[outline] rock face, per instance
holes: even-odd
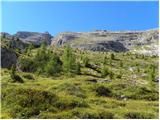
[[[1,37],[9,39],[12,39],[12,35],[10,35],[10,34],[5,32],[1,32],[0,35]]]
[[[150,46],[154,45],[158,45],[159,32],[156,28],[155,30],[139,31],[114,31],[116,32],[111,31],[101,30],[97,30],[93,32],[67,32],[61,33],[52,39],[52,41],[51,45],[60,46],[66,45],[67,44],[71,46],[71,47],[78,48],[83,50],[102,51],[107,51],[124,52],[130,50],[135,50],[135,48],[144,46],[148,45]],[[149,50],[152,51],[152,49]]]
[[[1,38],[2,36],[1,43],[1,47],[10,48],[8,49],[20,50],[22,53],[29,44],[27,43],[25,43],[17,38],[13,36],[8,34],[8,33],[3,34],[2,32],[1,34]]]
[[[19,40],[13,40],[9,41],[10,43],[10,48],[14,49],[18,49],[22,52],[24,52],[25,48],[30,44],[25,44],[25,43]]]
[[[6,48],[1,48],[1,67],[4,68],[9,68],[14,64],[15,66],[18,58],[18,55],[13,51]]]
[[[38,46],[42,43],[47,43],[48,45],[52,42],[51,41],[52,36],[47,32],[43,33],[33,32],[20,31],[18,32],[13,36],[19,38],[20,40],[26,43],[32,43],[37,46]]]

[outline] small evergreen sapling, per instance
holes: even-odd
[[[23,83],[24,82],[22,78],[18,75],[16,73],[16,69],[15,65],[12,65],[11,71],[10,74],[11,78],[13,81],[11,82],[18,82]]]

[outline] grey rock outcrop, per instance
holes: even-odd
[[[155,30],[137,31],[113,31],[101,30],[97,30],[93,32],[67,32],[61,33],[52,39],[52,41],[51,45],[60,46],[66,45],[67,44],[74,48],[78,48],[83,50],[102,51],[107,51],[124,52],[130,50],[135,50],[136,47],[140,47],[148,45],[158,45],[159,32],[158,29],[153,29]],[[149,50],[152,51],[152,49]],[[154,50],[153,52],[155,52]]]
[[[1,38],[2,36],[1,41],[1,47],[3,47],[16,50],[16,49],[21,51],[22,53],[25,49],[29,44],[27,43],[25,43],[18,38],[11,35],[7,33],[0,33]]]
[[[50,45],[52,36],[47,32],[43,33],[33,32],[20,31],[18,32],[13,36],[18,38],[25,43],[32,43],[36,46],[38,46],[42,43],[46,43],[46,44]]]
[[[10,43],[10,48],[14,49],[18,49],[17,48],[22,52],[24,52],[25,48],[30,44],[27,44],[19,40],[11,40]]]
[[[12,35],[10,35],[10,34],[5,32],[1,32],[0,35],[1,37],[9,39],[12,39]]]
[[[9,49],[5,48],[1,48],[1,67],[4,68],[9,68],[14,64],[15,66],[18,58],[18,55],[13,51]]]

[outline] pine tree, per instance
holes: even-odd
[[[114,75],[113,71],[112,73],[111,71],[109,74],[110,79],[113,79]]]
[[[110,59],[112,60],[116,59],[115,58],[114,54],[112,53],[111,52]]]
[[[22,78],[18,75],[16,73],[16,69],[15,65],[12,65],[10,75],[13,83],[14,82],[18,82],[23,83],[24,82]]]
[[[83,62],[85,67],[89,66],[89,60],[87,56],[84,56],[83,58]]]
[[[47,49],[45,45],[46,44],[41,44],[41,46],[36,55],[35,56],[34,61],[36,61],[37,73],[42,74],[40,73],[44,73],[44,70],[46,65],[49,61],[51,56],[48,54]]]
[[[124,62],[120,61],[120,67],[123,67],[123,63]]]
[[[61,69],[61,62],[59,56],[54,53],[52,56],[51,60],[49,61],[45,67],[45,73],[48,75],[56,76],[60,73]]]
[[[12,79],[14,79],[16,74],[16,69],[15,65],[12,65],[11,70],[11,71],[10,75]]]
[[[79,74],[77,75],[81,74],[81,66],[79,62],[77,62],[76,65],[76,74]]]
[[[148,72],[148,78],[150,81],[154,81],[156,76],[156,70],[155,72],[156,68],[155,65],[150,65]]]
[[[49,60],[51,56],[51,49],[50,48],[46,48],[48,47],[44,44],[41,44],[40,51],[39,49],[37,56],[38,54],[37,58],[38,57],[40,61],[44,61],[45,62],[49,61]]]
[[[31,51],[34,47],[32,43],[30,43],[26,50],[28,56],[30,56],[31,55]]]
[[[62,57],[63,61],[63,71],[66,76],[72,76],[75,72],[76,68],[75,70],[76,66],[76,59],[74,54],[73,53],[71,48],[67,46],[64,50],[64,53]]]
[[[104,62],[102,63],[107,64],[107,56],[104,57]]]
[[[108,69],[104,64],[101,70],[101,76],[104,77],[108,75],[109,74],[109,70]]]

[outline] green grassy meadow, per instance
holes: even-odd
[[[123,53],[97,52],[85,51],[77,50],[73,50],[76,59],[80,64],[80,73],[71,76],[67,76],[61,71],[57,76],[48,75],[36,72],[25,72],[16,71],[16,74],[22,78],[24,82],[22,83],[17,82],[13,82],[10,74],[12,69],[1,68],[1,118],[19,118],[34,119],[38,118],[45,119],[61,119],[65,118],[72,119],[130,119],[158,119],[159,113],[159,89],[158,82],[153,81],[158,77],[158,56],[145,56],[141,55],[133,54],[129,52]],[[30,54],[19,54],[22,56],[31,58],[36,55],[40,48],[35,48],[30,51]],[[62,61],[62,56],[64,52],[64,48],[51,48],[60,58]],[[154,79],[150,79],[150,66],[154,66],[155,70],[154,75]],[[114,56],[110,57],[112,53]],[[84,60],[85,56],[87,59]]]

